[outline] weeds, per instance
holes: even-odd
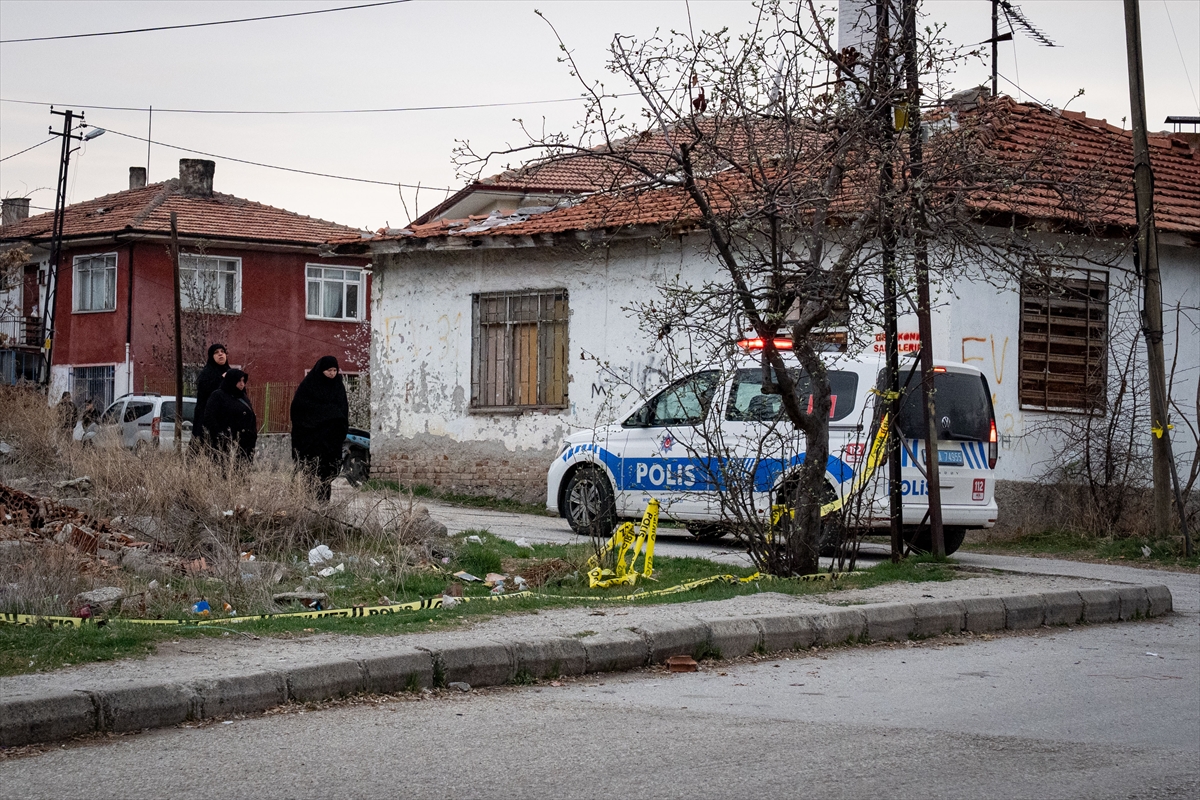
[[[969,543],[965,548],[977,552],[1013,553],[1035,555],[1048,555],[1127,563],[1131,565],[1164,566],[1195,570],[1200,569],[1200,555],[1185,558],[1182,540],[1177,538],[1155,540],[1139,537],[1095,536],[1070,529],[1049,528],[1004,538],[990,537],[980,542]]]

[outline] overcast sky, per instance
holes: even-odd
[[[579,87],[560,63],[554,35],[533,10],[541,9],[568,43],[585,73],[602,78],[607,45],[615,33],[648,36],[656,29],[687,29],[689,7],[683,0],[491,2],[416,0],[396,5],[242,24],[60,41],[0,44],[0,158],[44,141],[53,122],[48,106],[11,102],[32,101],[81,110],[83,106],[154,107],[152,139],[221,156],[394,184],[381,186],[288,173],[216,158],[216,190],[357,227],[399,226],[409,219],[395,183],[432,187],[419,193],[403,189],[409,212],[428,209],[461,184],[450,161],[455,139],[467,139],[484,150],[522,140],[514,118],[555,131],[568,129],[582,107],[576,102],[394,113],[273,116],[170,113],[164,109],[324,110],[516,103],[578,97]],[[1082,88],[1087,93],[1068,107],[1119,123],[1129,110],[1121,0],[1025,0],[1019,6],[1060,48],[1046,49],[1018,32],[1014,43],[1001,43],[999,71],[1031,97],[1060,106]],[[72,2],[0,0],[0,40],[211,21],[351,5],[365,0],[246,2]],[[1150,129],[1162,129],[1168,115],[1200,115],[1200,1],[1141,0]],[[147,144],[117,135],[147,136],[147,112],[85,109],[87,123],[111,130],[72,157],[69,200],[80,201],[128,187],[128,167],[147,164]],[[35,213],[53,206],[59,147],[53,142],[0,163],[0,196],[31,198]],[[927,0],[922,5],[932,20],[946,22],[951,40],[965,45],[990,37],[990,0]],[[742,28],[753,12],[745,0],[690,0],[694,29]],[[149,152],[151,182],[176,176],[178,159],[190,155],[158,144]],[[966,87],[988,81],[989,65],[976,62],[960,70],[955,86]],[[1002,81],[1001,90],[1018,97],[1018,88]]]

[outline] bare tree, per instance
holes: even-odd
[[[900,293],[913,307],[912,276],[899,271],[921,251],[930,271],[948,278],[961,269],[965,253],[1017,275],[1031,263],[1055,262],[1063,253],[1048,251],[1016,229],[981,227],[977,197],[1028,183],[1050,184],[1039,153],[1016,164],[999,160],[986,147],[995,114],[953,115],[943,107],[944,70],[964,55],[946,46],[937,27],[925,27],[911,45],[907,81],[897,46],[902,9],[892,0],[880,0],[861,22],[863,50],[833,45],[834,18],[812,1],[761,0],[750,31],[736,38],[727,31],[673,34],[641,40],[618,34],[611,43],[608,70],[632,88],[641,103],[638,118],[629,122],[619,113],[620,101],[602,83],[584,80],[561,38],[562,59],[581,81],[588,106],[573,135],[527,132],[529,143],[481,154],[464,142],[456,153],[460,169],[476,176],[496,157],[537,153],[541,158],[526,169],[572,163],[597,185],[615,225],[638,220],[640,211],[663,223],[664,236],[699,232],[715,269],[704,285],[660,285],[660,296],[633,309],[670,364],[708,365],[737,354],[736,342],[748,335],[761,341],[761,389],[780,398],[782,415],[757,445],[762,456],[802,439],[804,462],[775,492],[786,512],[765,520],[754,506],[754,470],[735,459],[707,458],[725,515],[738,523],[757,565],[778,575],[815,573],[823,523],[821,510],[833,490],[826,481],[831,393],[826,354],[835,329],[844,347],[862,346],[853,333],[879,327],[884,271],[900,281]],[[701,430],[705,453],[721,452],[720,430]],[[922,105],[939,113],[923,128],[917,111]],[[937,132],[924,149],[908,147],[913,137],[923,138]],[[774,342],[783,333],[791,343],[784,350]]]

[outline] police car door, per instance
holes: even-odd
[[[623,516],[635,517],[643,511],[651,498],[659,500],[663,513],[679,519],[709,519],[713,490],[704,477],[707,455],[704,433],[712,420],[709,413],[720,384],[720,372],[706,371],[694,374],[671,385],[647,402],[624,423],[628,436],[623,451],[617,498],[618,512]]]

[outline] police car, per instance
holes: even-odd
[[[746,352],[732,367],[701,370],[674,382],[637,407],[618,424],[581,431],[566,438],[547,475],[547,508],[563,516],[578,534],[608,535],[620,519],[639,519],[651,498],[659,500],[663,516],[684,523],[697,536],[721,535],[731,524],[722,510],[720,492],[740,494],[763,520],[804,459],[804,438],[785,417],[780,394],[765,392],[759,340],[741,342]],[[987,380],[979,370],[958,362],[935,362],[934,379],[939,472],[947,553],[959,548],[967,529],[992,527],[997,519],[994,472],[998,455],[995,416]],[[884,532],[889,523],[886,461],[864,482],[878,395],[872,389],[885,386],[882,355],[851,358],[830,355],[827,368],[832,391],[827,469],[828,500],[862,491],[861,525]],[[916,548],[928,550],[927,497],[919,364],[908,358],[901,363],[902,405],[894,425],[901,433],[902,514],[906,537]],[[811,407],[812,397],[807,378],[797,369],[793,374],[800,402]],[[775,340],[777,349],[790,348],[788,340]]]

